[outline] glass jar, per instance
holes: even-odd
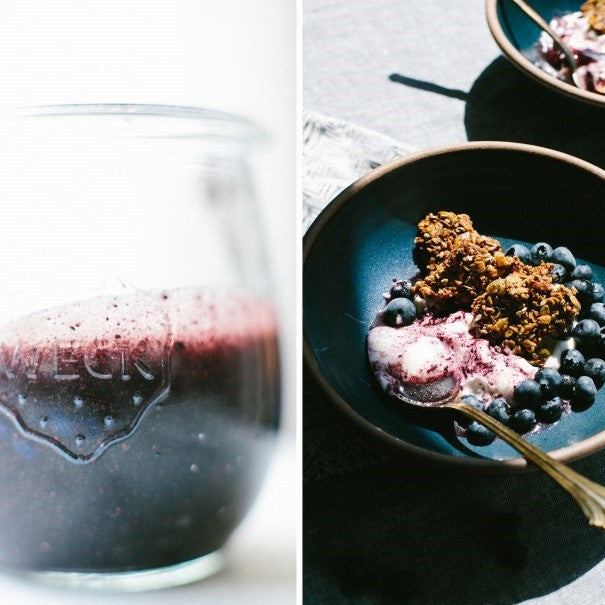
[[[257,219],[248,155],[259,131],[243,118],[193,108],[135,105],[89,105],[34,108],[2,122],[0,161],[0,284],[0,505],[0,566],[63,582],[149,588],[188,581],[210,574],[220,566],[220,549],[244,515],[260,486],[279,419],[277,329],[271,304],[262,233]]]

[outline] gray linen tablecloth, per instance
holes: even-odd
[[[444,605],[523,603],[544,605],[605,603],[605,532],[589,527],[569,497],[539,473],[505,476],[465,475],[423,466],[420,461],[408,459],[366,437],[335,412],[311,379],[304,375],[304,603],[420,603]],[[430,1],[420,2],[385,0],[304,0],[304,103],[305,107],[303,144],[305,223],[307,227],[322,206],[344,183],[380,163],[415,149],[469,140],[516,140],[564,150],[605,167],[605,112],[564,99],[530,81],[500,56],[485,24],[483,0]],[[605,452],[573,464],[574,468],[605,485]],[[326,155],[332,159],[328,169],[316,158]]]

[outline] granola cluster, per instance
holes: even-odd
[[[542,262],[539,266],[527,266],[516,257],[505,255],[498,241],[481,235],[473,227],[469,215],[441,211],[436,214],[430,214],[421,221],[415,242],[420,258],[425,259],[427,274],[413,286],[413,292],[423,298],[430,307],[440,312],[450,312],[458,309],[471,310],[475,315],[475,328],[479,335],[526,358],[535,365],[540,365],[550,353],[543,347],[547,337],[560,337],[567,332],[580,307],[574,290],[553,282],[551,273],[554,265]]]
[[[587,0],[581,7],[582,14],[587,18],[592,29],[601,34],[605,33],[605,0]]]
[[[472,304],[472,310],[475,315],[474,324],[478,334],[494,343],[507,347],[515,354],[523,356],[534,365],[541,365],[551,352],[543,346],[548,337],[560,337],[565,333],[580,310],[580,305],[573,291],[561,284],[553,283],[551,276],[552,264],[543,263],[536,267],[523,265],[505,277],[497,279],[488,284],[484,293],[477,297]]]
[[[468,215],[445,211],[441,211],[435,214],[428,214],[418,225],[418,233],[415,242],[421,264],[426,266],[428,271],[432,271],[439,262],[443,261],[449,252],[461,242],[471,242],[478,245],[488,253],[494,253],[502,250],[500,243],[496,240],[479,234],[473,227],[472,221]]]
[[[440,255],[441,261],[434,264],[424,279],[416,283],[413,291],[441,312],[459,309],[470,310],[474,300],[484,292],[490,282],[507,275],[522,263],[516,258],[506,256],[500,251],[492,253],[481,245],[466,239],[454,239],[449,242],[452,248]]]

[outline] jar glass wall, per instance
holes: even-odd
[[[0,469],[1,567],[90,582],[149,582],[149,571],[163,577],[162,584],[184,581],[183,564],[197,577],[216,569],[216,553],[244,515],[259,488],[279,418],[277,331],[248,157],[257,129],[241,118],[197,109],[156,106],[104,105],[37,108],[1,122],[4,144],[0,156],[0,284]]]

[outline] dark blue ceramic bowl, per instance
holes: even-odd
[[[486,9],[488,24],[494,39],[506,56],[522,71],[550,88],[580,100],[605,107],[605,96],[595,93],[582,90],[568,83],[561,81],[537,67],[528,57],[533,46],[539,37],[541,30],[510,0],[486,0]],[[584,0],[529,0],[529,4],[548,22],[557,14],[578,11]]]
[[[366,361],[366,333],[393,278],[409,277],[417,272],[412,256],[417,222],[430,211],[448,210],[470,214],[479,232],[499,238],[502,243],[548,241],[554,246],[568,246],[579,258],[592,265],[596,280],[605,283],[605,170],[559,152],[521,144],[492,142],[466,144],[408,156],[371,171],[340,194],[313,223],[304,240],[304,349],[307,367],[340,410],[375,436],[403,450],[443,462],[500,470],[525,468],[526,462],[498,438],[491,447],[470,447],[452,433],[452,418],[447,411],[418,416],[387,400],[379,390]],[[572,413],[550,428],[528,438],[560,460],[575,460],[605,446],[605,389],[600,390],[596,403],[584,413]]]

